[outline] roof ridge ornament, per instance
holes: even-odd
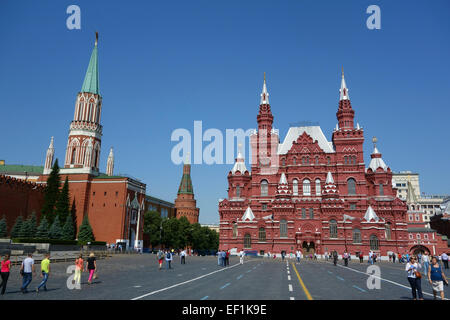
[[[263,87],[261,95],[260,105],[267,104],[269,104],[269,94],[267,90],[266,79],[266,74],[264,71],[264,76]]]

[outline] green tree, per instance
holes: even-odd
[[[55,205],[57,201],[59,193],[60,179],[58,161],[58,159],[56,159],[52,168],[52,170],[48,178],[44,193],[44,203],[42,209],[42,215],[46,217],[47,221],[52,224],[54,219],[55,213]]]
[[[188,246],[189,245],[191,229],[191,225],[187,218],[183,216],[179,220],[179,234],[178,239],[179,243],[178,244],[178,248],[184,248]]]
[[[144,234],[148,235],[150,243],[152,249],[160,244],[161,231],[160,229],[162,221],[162,219],[158,211],[147,211],[144,215]]]
[[[30,219],[24,220],[19,231],[18,237],[21,238],[31,238],[32,236],[31,231],[32,233],[32,228]]]
[[[11,231],[10,237],[12,238],[16,238],[19,236],[23,223],[23,218],[22,216],[18,216],[13,227]]]
[[[66,221],[66,217],[71,215],[70,214],[70,210],[69,185],[68,178],[67,175],[63,186],[63,187],[59,192],[55,206],[55,217],[58,217],[61,224],[64,224]]]
[[[44,217],[42,217],[39,225],[37,229],[36,237],[39,239],[48,239],[49,237],[49,225],[47,220],[44,215]]]
[[[95,241],[95,238],[87,215],[85,215],[79,229],[78,235],[78,239],[79,241],[86,242]]]
[[[30,226],[30,237],[32,238],[36,236],[37,230],[37,220],[36,213],[33,211],[29,218],[28,218]]]
[[[67,215],[66,220],[63,226],[62,231],[62,239],[65,240],[74,240],[74,232],[73,223],[71,215]]]
[[[7,236],[7,223],[5,215],[3,215],[2,219],[0,221],[0,238],[6,238]]]
[[[61,239],[62,237],[62,229],[58,219],[54,219],[54,220],[49,230],[49,238],[52,239]]]

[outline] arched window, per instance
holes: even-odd
[[[261,227],[260,229],[259,227],[259,241],[266,241],[266,233],[265,228]]]
[[[338,237],[337,228],[337,221],[333,219],[334,220],[330,220],[329,225],[330,234],[330,238],[336,238]]]
[[[306,219],[306,209],[304,208],[302,208],[302,219]]]
[[[379,185],[379,195],[381,196],[385,195],[384,194],[383,184],[381,182]]]
[[[310,180],[306,179],[304,180],[303,181],[303,195],[311,195],[311,191]]]
[[[248,234],[245,234],[244,239],[244,248],[246,249],[250,249],[251,247],[251,238],[250,234],[246,233]]]
[[[309,156],[306,156],[306,163],[309,164],[310,163],[310,159]]]
[[[236,238],[238,235],[237,223],[233,223],[233,230],[232,228],[233,232],[233,238]]]
[[[285,158],[282,158],[282,166],[285,166],[286,165]]]
[[[356,195],[356,183],[354,179],[353,178],[349,178],[347,182],[348,192],[349,195]]]
[[[310,219],[314,219],[314,212],[313,208],[310,208],[309,212],[310,218]]]
[[[284,219],[283,218],[280,222],[280,237],[287,237],[287,221]]]
[[[236,197],[239,198],[240,198],[240,186],[238,186],[240,185],[236,186]]]
[[[319,157],[317,156],[315,156],[315,164],[318,165],[319,163]]]
[[[370,249],[373,250],[378,250],[379,248],[379,243],[378,239],[376,235],[371,235],[370,238]]]
[[[268,196],[268,184],[267,180],[262,180],[261,183],[261,196]]]
[[[348,157],[346,156],[344,156],[344,163],[347,164],[348,164]]]
[[[293,159],[293,164],[296,165],[296,161],[297,159],[295,156]]]
[[[294,196],[298,196],[298,181],[299,180],[295,179],[293,181],[293,194]]]
[[[71,162],[71,164],[74,164],[75,163],[76,153],[76,148],[74,147],[72,151]]]
[[[385,236],[386,240],[391,240],[391,223],[389,222],[388,221],[385,225]]]
[[[316,195],[321,195],[321,183],[320,179],[316,179],[315,182],[315,189]]]
[[[357,244],[361,243],[361,234],[360,229],[354,229],[353,232],[353,243]]]
[[[327,164],[330,165],[331,163],[331,159],[328,155],[327,160]]]

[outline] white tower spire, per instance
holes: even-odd
[[[106,174],[109,176],[113,176],[114,164],[114,158],[113,149],[111,146],[110,152],[108,157],[107,162]]]
[[[267,90],[266,83],[266,75],[264,71],[264,76],[263,89],[262,89],[260,105],[267,104],[269,104],[269,94]]]
[[[345,79],[344,76],[344,70],[342,66],[342,76],[340,92],[340,100],[349,100],[348,89],[346,85]]]
[[[55,152],[54,147],[54,138],[52,135],[49,147],[47,151],[46,156],[45,164],[43,174],[49,174],[51,171],[53,163],[54,153]]]

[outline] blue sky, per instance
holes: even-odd
[[[341,65],[345,68],[346,80],[356,119],[365,130],[365,159],[368,164],[372,148],[371,137],[376,136],[384,159],[393,171],[410,170],[420,173],[421,189],[427,193],[449,193],[450,89],[450,2],[446,1],[267,1],[219,1],[203,0],[181,1],[7,1],[0,2],[0,61],[1,123],[0,158],[11,164],[43,165],[50,137],[55,136],[56,156],[63,162],[69,125],[73,115],[75,98],[82,84],[94,41],[94,31],[99,30],[100,91],[103,97],[101,170],[104,171],[110,145],[115,149],[115,172],[129,174],[147,182],[147,193],[173,202],[181,178],[182,168],[171,163],[170,153],[175,143],[170,141],[171,132],[179,127],[193,131],[194,120],[202,120],[204,129],[255,128],[263,74],[267,72],[267,81],[275,127],[279,128],[282,141],[291,122],[318,121],[328,140],[336,123]],[[192,165],[192,178],[202,223],[218,223],[217,200],[226,197],[228,165]],[[381,7],[381,30],[368,30],[366,8],[373,3]],[[81,7],[81,30],[68,30],[66,9],[72,3]]]

